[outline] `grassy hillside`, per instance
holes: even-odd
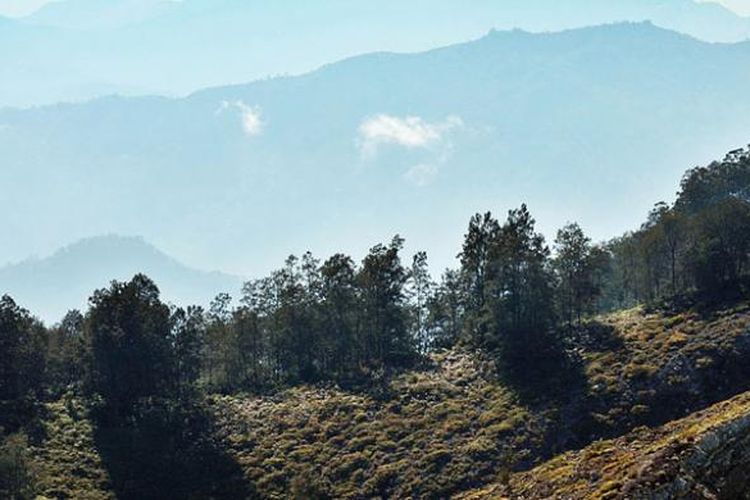
[[[76,498],[88,500],[103,500],[116,498],[111,490],[109,474],[95,445],[93,426],[83,405],[73,400],[62,400],[55,403],[47,405],[44,412],[45,416],[41,430],[43,437],[43,443],[33,451],[37,466],[35,471],[38,479],[37,487],[44,496],[50,498]]]
[[[689,437],[705,434],[750,413],[750,396],[742,396],[663,428],[645,429],[679,418],[746,390],[750,379],[750,307],[744,304],[710,313],[686,312],[677,315],[635,309],[599,318],[577,331],[581,364],[571,382],[540,399],[526,399],[498,380],[492,363],[482,354],[456,350],[433,355],[431,365],[419,370],[398,374],[371,391],[353,393],[330,387],[303,387],[270,396],[208,396],[207,407],[214,420],[214,437],[261,497],[282,498],[292,492],[303,498],[325,495],[341,498],[368,497],[445,497],[476,489],[472,495],[523,494],[532,497],[570,491],[597,495],[605,491],[621,492],[632,470],[642,468],[641,482],[627,483],[628,488],[650,488],[658,483],[648,477],[652,473],[664,484],[685,467],[680,460],[693,450]],[[86,412],[75,400],[48,405],[42,438],[35,449],[40,493],[53,498],[106,498],[111,495],[107,469],[98,455]],[[662,466],[653,460],[663,451],[676,468],[659,475]],[[544,463],[561,452],[584,449]],[[612,442],[597,439],[626,435]],[[543,484],[552,482],[554,490],[543,490]]]
[[[484,498],[575,498],[579,499],[624,498],[748,498],[750,454],[750,393],[744,393],[739,396],[658,428],[641,427],[621,438],[596,442],[582,450],[564,454],[527,472],[513,475],[502,485],[494,485],[459,496],[465,500]]]

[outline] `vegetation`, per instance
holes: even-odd
[[[750,441],[750,393],[744,393],[736,397],[659,428],[640,427],[632,433],[614,440],[598,441],[581,450],[564,454],[529,471],[510,476],[504,484],[491,486],[462,494],[459,498],[466,499],[506,497],[515,498],[579,498],[583,499],[618,498],[747,498],[750,477],[747,473],[747,447]]]
[[[202,406],[212,426],[203,435],[213,443],[212,465],[229,464],[222,474],[262,497],[283,497],[294,488],[309,487],[324,497],[347,498],[375,496],[440,498],[502,482],[567,450],[578,449],[601,438],[617,437],[645,425],[658,425],[705,407],[749,387],[747,370],[750,312],[746,304],[717,311],[705,318],[700,312],[686,312],[677,317],[662,312],[648,313],[638,309],[606,315],[586,324],[590,337],[582,354],[586,385],[567,388],[546,401],[527,402],[498,377],[493,358],[479,351],[454,349],[432,354],[420,367],[395,373],[379,390],[353,391],[330,385],[305,385],[262,396],[209,395]],[[82,497],[85,491],[111,492],[126,475],[114,465],[101,437],[101,425],[82,399],[64,399],[47,405],[41,419],[46,437],[33,446],[31,455],[38,458],[38,491],[51,498]],[[136,455],[153,467],[147,458],[158,446],[154,435],[138,434],[145,450]],[[193,472],[189,476],[212,483]],[[677,379],[674,366],[682,367]]]
[[[162,303],[157,286],[143,274],[94,292],[87,312],[73,311],[49,329],[8,297],[0,299],[0,492],[7,497],[175,498],[320,497],[444,497],[503,480],[567,450],[583,448],[598,439],[617,437],[642,425],[657,426],[750,388],[750,310],[746,303],[750,250],[750,151],[740,150],[709,166],[688,171],[674,205],[658,204],[638,231],[596,246],[575,223],[560,229],[550,250],[525,204],[500,221],[488,213],[471,217],[457,270],[447,270],[438,284],[430,278],[424,252],[403,264],[401,237],[373,247],[360,263],[340,253],[322,262],[310,255],[288,258],[284,266],[267,277],[247,283],[238,302],[220,294],[206,310],[193,306],[182,309]]]

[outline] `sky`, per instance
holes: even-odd
[[[33,12],[45,4],[50,2],[60,0],[0,0],[0,15],[15,17],[27,15]],[[741,15],[750,16],[750,0],[717,0],[720,3]]]
[[[727,7],[741,15],[746,16],[750,16],[750,0],[723,0],[719,3],[721,3]]]
[[[508,40],[526,40],[527,33],[501,31],[518,27],[537,33],[624,20],[653,19],[654,25],[612,26],[614,45],[636,32],[689,44],[750,38],[750,0],[719,0],[744,18],[688,0],[478,0],[462,3],[455,0],[346,0],[265,2],[261,0],[188,0],[168,15],[157,17],[159,0],[0,0],[0,15],[22,17],[53,1],[62,9],[50,9],[34,22],[60,29],[36,29],[29,20],[10,24],[9,37],[0,37],[0,204],[11,217],[0,217],[0,229],[15,236],[0,248],[0,266],[35,255],[44,256],[82,237],[114,233],[141,236],[181,262],[198,269],[218,269],[244,276],[261,276],[284,255],[311,250],[322,257],[340,250],[358,257],[372,244],[398,232],[407,238],[407,251],[426,249],[436,270],[454,263],[468,214],[490,208],[497,214],[528,200],[549,240],[565,220],[577,220],[598,241],[640,224],[641,216],[659,199],[670,200],[683,169],[716,158],[746,141],[750,112],[741,113],[737,123],[724,118],[721,129],[700,118],[691,123],[658,122],[644,134],[633,104],[644,101],[648,111],[672,99],[651,102],[648,95],[603,92],[609,85],[579,86],[580,74],[566,73],[580,61],[576,49],[564,65],[552,54],[550,75],[559,71],[565,99],[557,100],[558,89],[533,99],[545,86],[503,76],[486,87],[505,89],[506,93],[467,93],[456,99],[449,92],[483,87],[496,72],[483,70],[496,54],[510,54],[509,69],[516,50],[494,51]],[[246,90],[225,86],[280,74],[299,74],[354,55],[373,52],[418,52],[470,40],[484,51],[471,71],[451,57],[433,67],[426,58],[427,77],[445,65],[453,70],[442,77],[447,94],[413,95],[408,74],[401,85],[391,87],[411,56],[371,56],[321,70],[321,79],[273,79]],[[586,181],[572,186],[570,200],[560,203],[549,195],[525,200],[528,187],[552,184],[547,175],[566,180],[563,170],[544,171],[534,166],[565,165],[589,175],[609,160],[596,155],[626,143],[610,168],[609,190],[635,193],[604,218],[596,200],[587,198]],[[702,108],[712,110],[737,102],[748,107],[744,85],[724,100],[724,92],[705,92],[710,99],[701,102],[699,93],[713,84],[711,59],[693,87]],[[651,154],[649,162],[664,166],[643,185],[624,187],[618,173],[637,156]],[[74,106],[46,106],[58,102],[85,102],[98,96],[164,95],[177,97],[214,86],[186,100],[146,98],[129,107],[124,99],[110,98]],[[489,165],[484,185],[461,184],[463,169]],[[305,98],[289,99],[289,84],[324,81],[321,89],[312,84]],[[610,57],[584,67],[583,75],[611,74]],[[556,142],[538,149],[536,131],[557,133]],[[686,80],[682,65],[660,83]],[[656,26],[690,34],[698,40],[662,34]],[[394,65],[386,78],[372,78],[385,63]],[[671,116],[660,107],[656,117],[683,116],[683,104]],[[601,45],[595,33],[580,38],[595,47]],[[616,124],[616,132],[608,136],[601,123]],[[583,118],[573,133],[567,117]],[[529,120],[548,108],[552,110],[543,121]],[[494,113],[485,112],[487,96],[496,106]],[[746,68],[749,53],[733,67]],[[567,109],[542,103],[572,103]],[[223,244],[241,234],[242,243]],[[194,231],[186,231],[183,222],[189,218]],[[518,48],[538,50],[536,42]],[[680,94],[673,84],[666,95]],[[681,61],[674,53],[663,61]],[[540,70],[532,63],[528,75]]]
[[[0,0],[0,15],[3,15],[11,17],[17,17],[26,15],[31,13],[50,1],[48,0]]]

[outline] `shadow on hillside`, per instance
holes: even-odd
[[[247,483],[238,464],[224,452],[222,445],[213,432],[213,422],[208,412],[198,404],[163,401],[150,402],[137,410],[136,415],[125,422],[115,424],[110,420],[103,418],[97,419],[95,434],[96,445],[110,476],[112,487],[118,499],[158,500],[165,499],[202,499],[206,498],[243,499],[256,497],[253,486]]]
[[[540,406],[548,407],[565,405],[573,398],[586,391],[588,383],[580,357],[573,351],[566,349],[561,342],[550,342],[550,343],[525,352],[523,356],[506,356],[502,365],[498,366],[500,378],[514,391],[522,403],[531,407]]]
[[[700,292],[696,291],[683,293],[663,298],[658,301],[644,306],[644,311],[648,313],[659,313],[667,316],[671,316],[690,311],[697,313],[702,319],[709,320],[716,316],[717,312],[747,304],[750,299],[750,278],[744,278],[735,282],[729,283],[717,290]]]
[[[592,352],[614,351],[623,347],[623,339],[618,334],[614,326],[594,320],[592,320],[575,327],[565,334],[566,338],[566,346],[569,350],[580,351],[580,350]]]

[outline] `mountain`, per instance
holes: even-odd
[[[0,106],[24,106],[84,99],[115,92],[127,94],[157,93],[184,95],[199,88],[253,80],[271,75],[304,73],[330,61],[378,50],[413,52],[473,39],[493,28],[504,30],[518,28],[535,32],[554,31],[612,22],[650,20],[662,27],[689,34],[708,41],[735,42],[750,38],[750,19],[741,17],[717,4],[684,0],[575,0],[560,2],[549,0],[477,0],[468,5],[457,0],[370,1],[328,0],[314,3],[296,0],[281,3],[243,0],[67,0],[50,3],[37,12],[16,22],[20,31],[11,39],[2,31],[3,49],[0,53],[0,65],[9,77],[0,78]]]
[[[454,264],[469,215],[488,208],[499,214],[526,201],[548,238],[567,221],[578,220],[595,239],[608,238],[637,226],[656,200],[673,198],[675,181],[687,168],[747,143],[750,126],[750,43],[710,44],[645,23],[626,23],[544,34],[495,31],[475,41],[416,54],[375,53],[345,60],[298,77],[283,77],[202,91],[182,99],[108,97],[84,103],[0,111],[0,211],[0,231],[9,236],[0,250],[0,262],[51,251],[68,241],[91,234],[140,234],[190,266],[223,269],[246,276],[258,276],[281,264],[286,255],[311,250],[321,258],[343,250],[360,259],[370,245],[390,239],[396,231],[407,238],[408,250],[427,249],[435,269]]]
[[[0,294],[10,294],[20,304],[49,323],[59,321],[69,309],[85,310],[88,298],[93,290],[105,287],[112,280],[126,280],[138,273],[144,273],[156,281],[166,300],[181,306],[193,304],[206,305],[219,293],[225,292],[235,294],[241,289],[241,278],[216,272],[206,272],[188,268],[160,251],[140,238],[115,236],[101,236],[82,240],[63,248],[47,258],[27,260],[17,264],[0,268]]]

